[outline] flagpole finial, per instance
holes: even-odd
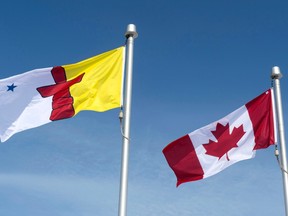
[[[138,36],[138,34],[136,30],[136,26],[134,24],[130,24],[127,26],[127,30],[125,34],[126,38],[130,37],[131,35],[133,38],[137,38]]]
[[[274,66],[272,69],[271,78],[274,79],[278,79],[282,78],[283,75],[282,74],[279,67],[278,66]]]

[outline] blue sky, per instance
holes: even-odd
[[[133,23],[137,26],[139,37],[135,40],[129,176],[127,215],[152,216],[196,215],[203,216],[284,215],[282,177],[274,155],[274,147],[259,151],[254,159],[240,162],[216,175],[200,181],[183,184],[176,189],[176,178],[164,159],[161,151],[167,144],[183,135],[225,116],[266,90],[271,86],[270,74],[273,66],[278,64],[284,76],[281,80],[284,116],[284,120],[287,125],[287,93],[288,87],[287,74],[288,2],[283,0],[269,1],[265,0],[241,1],[230,0],[176,1],[153,0],[141,1],[118,1],[114,0],[100,1],[85,0],[81,1],[70,0],[58,1],[14,0],[1,3],[0,14],[0,60],[1,79],[34,69],[73,63],[123,45],[125,41],[124,33],[128,24]],[[115,109],[104,113],[82,112],[72,119],[52,123],[16,134],[6,142],[0,145],[0,215],[16,216],[20,215],[63,216],[112,216],[117,215],[122,144],[118,116],[119,110]]]

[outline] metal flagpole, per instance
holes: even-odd
[[[287,189],[288,185],[288,181],[287,166],[286,148],[285,139],[284,124],[282,108],[281,92],[280,87],[280,79],[282,78],[282,74],[279,68],[280,67],[274,66],[272,69],[271,77],[274,81],[274,91],[276,102],[276,108],[278,120],[279,142],[280,140],[280,154],[282,171],[283,183],[284,194],[285,210],[286,214],[284,215],[288,216],[288,193]]]
[[[118,216],[126,216],[127,198],[128,174],[128,161],[129,157],[130,127],[131,100],[132,92],[132,83],[133,61],[133,52],[134,38],[137,38],[138,34],[136,31],[136,26],[132,24],[128,24],[125,35],[127,39],[126,52],[126,73],[125,88],[124,103],[123,110],[124,108],[123,136],[122,159],[121,173],[120,190],[119,199],[119,203]]]

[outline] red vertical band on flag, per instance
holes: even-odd
[[[273,108],[272,99],[272,93],[271,89],[270,89],[265,92],[249,102],[245,105],[247,109],[253,126],[255,141],[255,145],[254,150],[266,148],[275,143],[274,124]]]
[[[169,165],[174,172],[177,178],[177,186],[178,186],[183,183],[190,181],[194,181],[198,180],[203,179],[204,172],[197,156],[192,142],[188,134],[174,141],[167,146],[163,149],[163,153]]]

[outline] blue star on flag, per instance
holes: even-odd
[[[7,85],[8,88],[7,91],[11,91],[14,92],[14,88],[18,87],[14,85],[14,83],[11,85]]]

